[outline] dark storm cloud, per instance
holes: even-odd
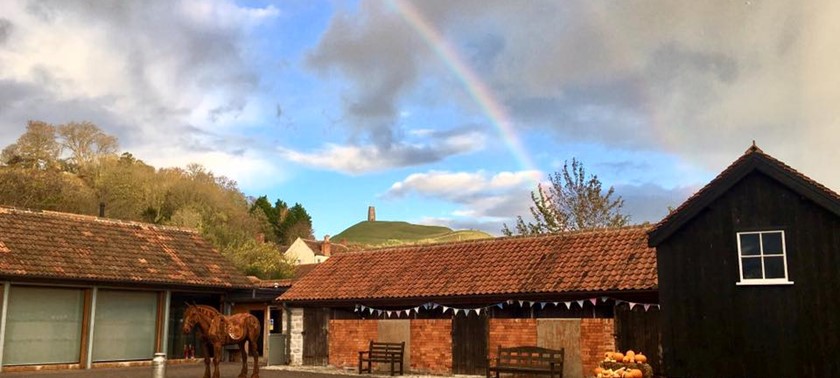
[[[13,29],[13,24],[8,20],[0,17],[0,45],[4,44],[10,37]]]

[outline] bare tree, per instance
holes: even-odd
[[[539,184],[537,190],[530,194],[534,205],[530,209],[536,223],[526,222],[518,215],[514,231],[505,224],[501,232],[509,236],[514,234],[527,235],[623,226],[629,224],[629,216],[621,214],[623,199],[619,196],[613,200],[614,188],[610,187],[605,193],[602,189],[602,185],[597,176],[591,175],[587,177],[582,163],[573,158],[570,164],[565,162],[562,170],[549,176],[550,185]]]
[[[58,133],[61,138],[61,146],[70,153],[69,162],[78,167],[83,167],[105,155],[111,155],[116,153],[118,148],[117,138],[106,134],[94,124],[90,122],[85,121],[83,122],[71,122],[58,127]]]

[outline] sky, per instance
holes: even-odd
[[[335,234],[366,218],[368,206],[375,206],[378,219],[483,230],[498,235],[503,223],[512,224],[517,214],[529,219],[530,191],[574,157],[625,200],[624,210],[634,223],[656,222],[736,159],[755,141],[764,151],[832,189],[840,190],[840,106],[840,2],[826,1],[490,1],[486,0],[300,1],[0,1],[0,146],[14,142],[31,119],[57,124],[89,120],[120,140],[120,148],[157,167],[183,167],[194,161],[236,181],[245,195],[302,204],[312,216],[315,235]]]

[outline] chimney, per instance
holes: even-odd
[[[367,217],[368,222],[375,222],[376,218],[375,211],[375,207],[373,206],[369,206],[368,211],[368,219]]]
[[[331,248],[330,245],[330,237],[329,235],[325,235],[323,241],[321,245],[321,253],[326,257],[330,257]]]
[[[100,202],[99,205],[99,212],[98,216],[101,217],[105,217],[105,204],[104,202]]]

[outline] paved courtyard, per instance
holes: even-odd
[[[25,372],[3,372],[1,376],[13,378],[57,378],[61,377],[74,378],[150,378],[152,369],[149,365],[144,367],[131,367],[108,369],[71,370]],[[323,368],[291,369],[287,367],[268,368],[262,367],[260,371],[260,378],[337,378],[341,371],[335,369]],[[178,365],[167,366],[166,378],[202,378],[204,370],[204,364],[182,364]],[[221,378],[236,378],[239,373],[241,366],[238,362],[220,364],[222,368]],[[252,371],[249,365],[249,378]]]

